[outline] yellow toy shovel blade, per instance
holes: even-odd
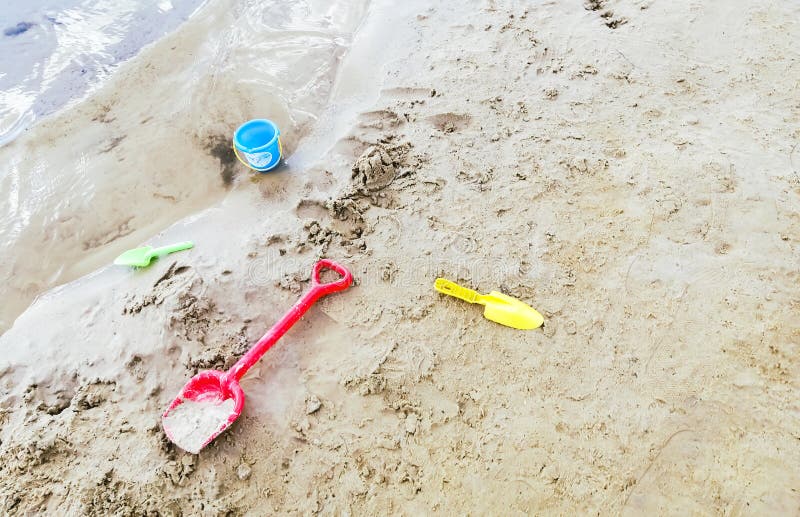
[[[519,300],[496,291],[492,291],[491,293],[482,297],[485,304],[484,317],[492,321],[517,329],[534,329],[539,327],[543,324],[544,320],[543,316],[537,311],[528,305]]]
[[[487,295],[481,295],[477,292],[459,285],[451,281],[439,277],[435,282],[434,287],[438,292],[461,299],[470,303],[477,303],[485,306],[484,317],[490,320],[506,326],[518,329],[534,329],[540,327],[545,320],[540,313],[528,305],[519,300],[495,291]]]

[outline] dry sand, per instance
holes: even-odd
[[[382,514],[793,514],[800,508],[800,412],[798,386],[800,341],[799,154],[800,7],[788,2],[609,1],[536,3],[483,2],[477,7],[377,3],[361,35],[393,31],[407,46],[355,46],[342,65],[331,107],[280,173],[239,178],[220,204],[167,230],[157,241],[195,239],[196,248],[134,273],[109,267],[41,297],[3,336],[0,497],[6,513],[262,515],[271,513]],[[241,383],[248,399],[242,417],[199,455],[184,454],[166,441],[158,417],[186,380],[199,369],[227,367],[306,290],[312,263],[322,255],[348,264],[357,285],[319,302]],[[523,299],[547,316],[544,330],[521,332],[483,320],[479,308],[435,294],[431,283],[440,274],[485,292],[494,288]],[[380,85],[380,94],[349,103],[343,93],[359,77]],[[360,114],[349,119],[345,104]]]

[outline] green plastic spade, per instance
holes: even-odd
[[[194,244],[191,240],[182,242],[167,246],[156,248],[149,246],[142,247],[126,251],[114,260],[114,264],[118,265],[140,267],[147,267],[153,259],[175,252],[193,248]]]

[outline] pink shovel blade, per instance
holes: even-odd
[[[244,405],[245,396],[238,382],[223,372],[215,370],[208,370],[199,373],[190,379],[162,416],[162,425],[169,439],[183,450],[197,455],[201,449],[229,427],[241,413]]]

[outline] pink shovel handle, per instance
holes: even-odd
[[[227,378],[239,381],[254,364],[295,324],[316,301],[323,296],[347,289],[352,283],[353,279],[352,274],[343,266],[331,260],[323,259],[314,265],[312,276],[312,287],[237,363],[227,373]],[[320,280],[320,273],[326,269],[331,269],[342,276],[338,280],[323,284]]]

